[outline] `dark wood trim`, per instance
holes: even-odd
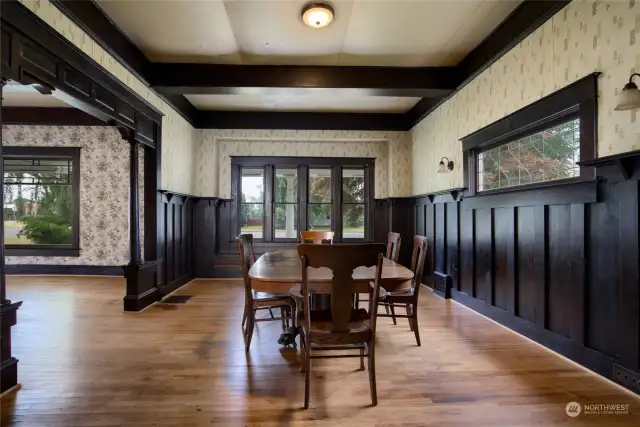
[[[291,166],[308,166],[312,168],[318,168],[336,166],[341,166],[345,168],[362,168],[375,163],[375,158],[322,157],[307,157],[285,156],[231,156],[231,165],[240,165],[246,167],[258,167],[270,164],[278,167]]]
[[[426,67],[420,68],[398,67],[334,66],[240,65],[181,63],[153,63],[150,74],[151,86],[163,94],[241,94],[246,93],[257,94],[286,94],[307,93],[310,88],[321,89],[351,89],[369,96],[431,97],[445,97],[455,88],[459,81],[455,67]]]
[[[106,123],[95,117],[75,108],[67,108],[63,107],[55,108],[33,107],[3,107],[3,124],[8,125],[43,125],[66,126],[106,126]]]
[[[477,192],[477,163],[479,153],[486,150],[535,133],[572,119],[580,118],[580,157],[582,161],[588,161],[597,157],[597,78],[601,73],[595,72],[537,101],[518,110],[499,120],[460,139],[465,157],[463,164],[463,173],[469,186],[467,194],[473,197]],[[562,183],[557,181],[550,181],[541,183],[481,192],[485,194],[522,189],[543,187]],[[595,177],[595,171],[585,166],[581,166],[579,179],[583,180]],[[574,182],[579,178],[572,178]]]
[[[464,151],[476,148],[488,148],[515,138],[538,132],[548,126],[565,121],[575,116],[580,118],[581,124],[585,122],[589,123],[588,131],[581,135],[581,144],[590,148],[585,154],[583,161],[595,158],[597,134],[597,78],[601,73],[597,72],[588,75],[575,82],[556,91],[472,133],[460,138]],[[587,109],[587,106],[595,104],[596,110]]]
[[[2,58],[3,66],[1,72],[3,76],[27,85],[35,85],[49,90],[58,89],[69,97],[73,106],[107,121],[110,120],[134,130],[139,123],[150,121],[161,123],[162,113],[119,80],[105,70],[92,59],[81,51],[67,39],[53,29],[17,0],[8,0],[0,3],[2,14],[3,39],[8,41],[2,44]]]
[[[612,375],[614,360],[596,351],[592,350],[558,334],[548,330],[537,324],[515,316],[509,312],[453,289],[452,294],[453,300],[477,312],[550,349],[567,357],[609,379],[614,379]]]
[[[71,158],[72,164],[72,181],[71,186],[73,206],[72,229],[72,243],[69,245],[13,245],[15,244],[5,245],[5,256],[55,256],[78,257],[80,250],[80,175],[81,166],[80,163],[81,152],[81,148],[73,147],[51,147],[29,146],[20,147],[16,146],[9,146],[4,148],[2,158],[13,156],[19,157],[32,156],[52,158]]]
[[[638,179],[640,176],[640,150],[637,150],[611,155],[578,162],[581,167],[592,167],[596,169],[596,176],[608,179],[606,181],[615,182],[632,179]]]
[[[447,96],[435,101],[424,98],[405,114],[410,129],[417,124],[494,63],[554,15],[571,2],[571,0],[558,1],[554,0],[525,0],[483,41],[460,62],[456,68],[460,80],[455,90]]]
[[[566,182],[550,181],[543,186],[539,185],[528,188],[524,186],[511,187],[502,191],[494,193],[481,193],[477,195],[463,198],[462,203],[463,209],[475,209],[505,207],[517,207],[530,206],[542,204],[547,205],[556,205],[578,203],[596,203],[598,200],[598,181],[594,180],[572,181]]]
[[[198,116],[197,127],[201,129],[277,129],[300,130],[368,130],[405,131],[409,129],[403,114],[395,113],[330,113],[296,112],[212,111],[200,111]]]
[[[459,90],[485,70],[552,17],[571,2],[571,0],[554,1],[550,0],[525,0],[486,38],[457,65],[462,78],[462,84],[456,89]]]
[[[137,46],[125,35],[94,1],[88,0],[51,0],[54,6],[77,25],[122,65],[144,83],[149,85],[146,79],[151,63]]]
[[[129,141],[130,151],[129,182],[130,187],[129,202],[129,227],[130,249],[130,264],[139,264],[141,253],[140,250],[140,228],[139,223],[140,219],[139,188],[139,146],[136,140]]]
[[[108,276],[115,276],[122,277],[124,273],[122,266],[107,266],[85,265],[46,265],[24,264],[18,265],[6,265],[6,274],[11,275],[85,275]]]

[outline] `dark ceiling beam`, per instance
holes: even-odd
[[[370,113],[324,113],[302,112],[258,112],[236,111],[199,111],[198,128],[207,129],[277,129],[300,130],[366,130],[403,131],[408,129],[404,114]]]
[[[308,93],[309,89],[347,89],[370,96],[431,97],[440,97],[448,95],[461,82],[456,69],[452,67],[404,68],[396,67],[309,66],[276,66],[230,65],[181,63],[153,63],[150,76],[152,88],[164,94],[250,94],[255,95],[287,93]]]
[[[123,66],[149,87],[149,74],[152,64],[143,53],[114,23],[93,0],[51,0],[56,7],[84,31]],[[196,118],[192,114],[195,108],[182,96],[168,98],[158,93],[159,96],[163,99],[194,127]],[[184,109],[186,104],[192,107]]]
[[[2,106],[2,116],[3,124],[10,125],[39,125],[62,126],[107,126],[107,123],[93,116],[75,108],[59,107],[14,107]]]
[[[460,82],[456,89],[451,94],[435,103],[430,100],[423,100],[415,105],[406,115],[412,128],[451,96],[460,90],[477,76],[488,68],[501,57],[571,2],[571,0],[558,1],[550,0],[525,0],[485,39],[458,64],[457,68],[460,78]]]

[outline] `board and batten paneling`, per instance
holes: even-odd
[[[459,201],[447,201],[427,196],[414,199],[415,234],[427,235],[433,263],[426,276],[436,272],[452,276],[452,298],[485,315],[605,376],[611,378],[636,391],[640,390],[620,373],[622,366],[640,376],[640,247],[639,239],[640,152],[625,162],[628,180],[615,173],[615,169],[596,168],[600,180],[522,192],[515,199],[508,193],[469,197]],[[582,196],[584,203],[576,202]]]

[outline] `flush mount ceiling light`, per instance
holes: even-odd
[[[635,73],[630,76],[629,81],[620,92],[617,105],[614,110],[617,111],[625,111],[629,110],[640,109],[640,91],[637,85],[632,81],[635,76],[640,77],[640,73]]]
[[[325,3],[308,3],[302,10],[301,14],[303,22],[310,27],[315,28],[322,28],[328,26],[333,21],[334,15],[334,9],[329,5]]]

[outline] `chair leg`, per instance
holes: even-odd
[[[393,323],[395,325],[397,325],[397,323],[395,315],[395,311],[393,303],[390,303],[389,305],[391,312]]]
[[[375,346],[374,342],[372,342],[367,344],[368,356],[368,360],[369,376],[371,395],[372,405],[377,407],[377,390],[376,386],[375,363]]]
[[[301,361],[300,372],[305,372],[306,370],[306,347],[303,335],[301,333],[300,337],[301,355]]]
[[[406,312],[408,317],[409,315],[408,319],[410,330],[413,331],[413,324],[411,316],[412,316],[412,308],[410,304],[407,304],[406,307]]]
[[[307,409],[309,408],[310,392],[310,386],[311,364],[311,350],[310,345],[305,351],[305,395],[304,408]]]
[[[365,350],[366,349],[362,348],[360,350],[360,370],[364,371],[365,370],[364,361],[364,354]]]
[[[411,319],[413,323],[413,329],[415,336],[417,344],[417,346],[421,346],[421,342],[419,332],[418,322],[417,313],[417,309],[416,311],[414,307]]]
[[[248,352],[249,350],[254,330],[255,320],[255,316],[256,312],[255,309],[249,309],[248,317],[247,322],[247,326],[245,340],[245,351]]]
[[[358,310],[359,308],[360,296],[361,295],[357,293],[355,294],[354,295],[354,306],[355,310]]]
[[[247,319],[247,315],[248,307],[246,303],[245,301],[242,320],[241,327],[242,328],[244,329]]]
[[[387,315],[390,315],[390,312],[389,305],[385,303],[384,305],[385,309]]]
[[[268,309],[271,317],[273,319],[275,318],[271,308]]]

